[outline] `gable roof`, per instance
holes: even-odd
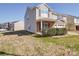
[[[35,7],[39,7],[38,8],[42,6],[47,6],[45,7],[49,8],[47,4],[46,3],[42,3],[44,4],[41,4]]]
[[[59,25],[57,24],[61,25],[65,25],[65,22],[61,20],[57,20],[54,24],[55,25]]]
[[[45,3],[41,4],[40,4],[31,8],[31,9],[38,8],[42,6],[45,6],[50,10],[54,12],[55,11],[51,8]]]

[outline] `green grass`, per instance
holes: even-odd
[[[49,44],[53,44],[65,46],[66,48],[70,48],[71,49],[79,52],[79,36],[77,35],[73,35],[71,36],[64,37],[60,38],[62,37],[59,38],[55,37],[57,38],[52,37],[35,37],[38,39],[39,38],[39,40],[41,40],[46,43]]]

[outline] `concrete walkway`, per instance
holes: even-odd
[[[79,35],[79,32],[77,30],[76,32],[68,31],[68,35]]]

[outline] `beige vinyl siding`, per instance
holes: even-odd
[[[75,29],[74,17],[72,16],[67,16],[67,23],[66,27],[68,31],[75,31],[76,27]]]
[[[14,31],[24,30],[24,21],[19,21],[15,23],[14,24]]]

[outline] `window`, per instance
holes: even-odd
[[[48,14],[48,9],[42,9],[41,12],[43,14]]]
[[[48,23],[43,23],[43,27],[44,31],[46,29],[48,29]]]
[[[40,11],[41,17],[46,18],[48,18],[48,9],[41,9]]]

